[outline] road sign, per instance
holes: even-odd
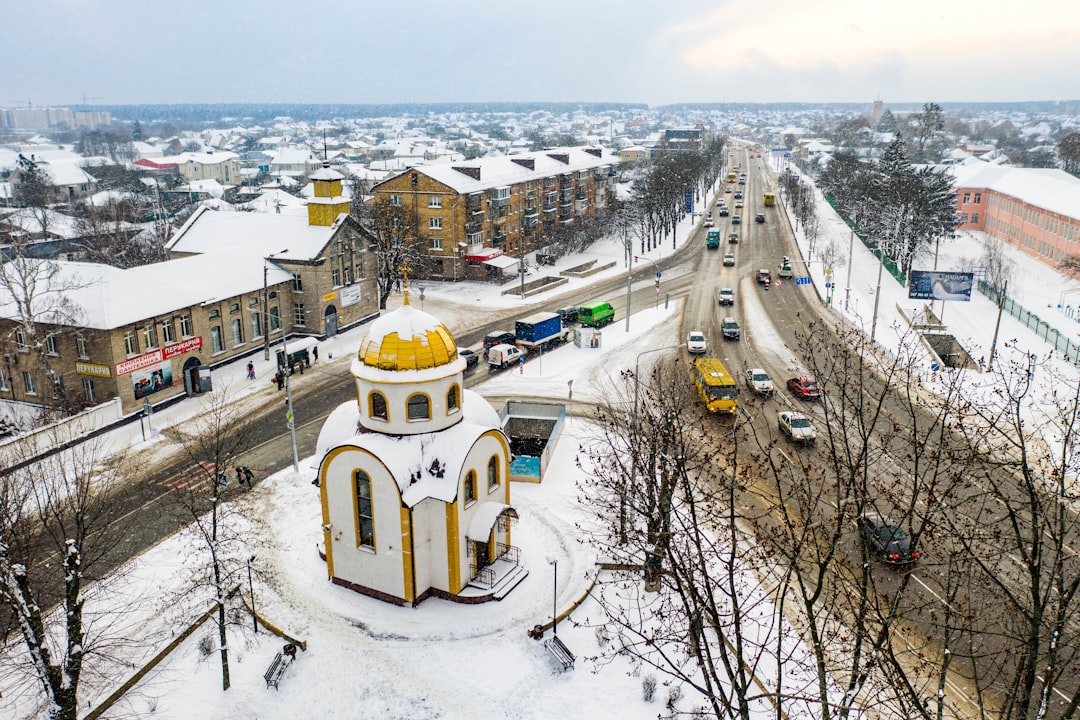
[[[934,373],[940,370],[940,367],[938,363],[935,362],[931,364],[931,369]]]
[[[657,281],[659,281],[661,278],[661,272],[659,271],[657,271],[655,276]]]
[[[811,277],[796,277],[795,281],[797,285],[802,285],[811,284]]]

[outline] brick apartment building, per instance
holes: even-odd
[[[578,147],[553,149],[470,161],[432,164],[410,168],[372,187],[378,214],[396,206],[412,212],[416,227],[404,231],[426,243],[427,262],[422,274],[441,280],[483,279],[516,262],[512,259],[544,245],[543,230],[559,223],[568,223],[608,206],[614,198],[617,155],[598,148]]]

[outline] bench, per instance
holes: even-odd
[[[574,668],[575,656],[559,638],[555,634],[552,637],[544,642],[545,647],[562,666],[563,670]]]
[[[279,680],[292,661],[292,657],[285,655],[279,651],[270,665],[264,674],[267,688],[271,686],[278,690]]]

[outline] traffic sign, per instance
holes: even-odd
[[[657,271],[655,276],[657,281],[659,281],[661,278],[661,272],[659,271]]]
[[[797,285],[802,285],[811,284],[811,277],[797,277],[795,281]]]
[[[940,367],[938,363],[935,362],[931,364],[931,369],[934,373],[940,370]]]

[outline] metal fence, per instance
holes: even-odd
[[[977,290],[997,304],[1000,303],[1004,312],[1009,314],[1047,343],[1053,347],[1054,351],[1062,353],[1064,357],[1075,363],[1080,363],[1080,345],[1072,341],[1062,332],[1051,326],[1037,315],[1024,308],[1018,303],[1006,295],[1003,296],[997,288],[984,280],[977,280]]]

